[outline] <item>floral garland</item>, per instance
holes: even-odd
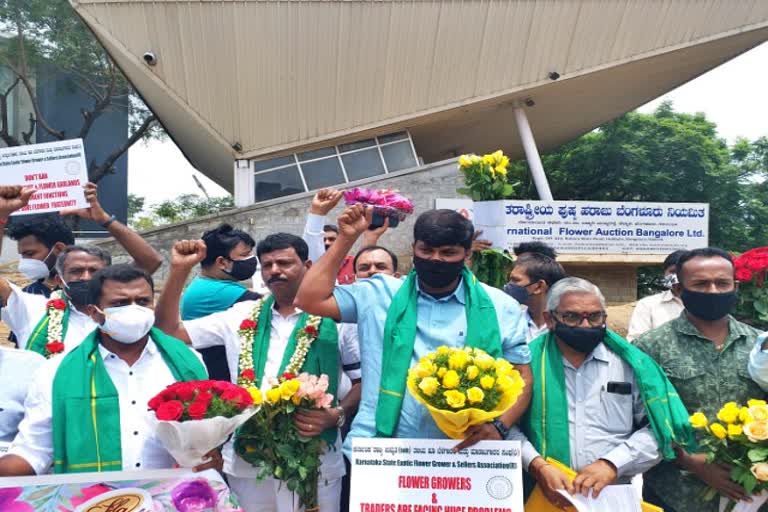
[[[63,329],[63,318],[68,305],[61,290],[52,293],[51,298],[46,304],[46,312],[48,316],[47,335],[47,342],[45,346],[45,357],[50,358],[55,355],[64,351],[65,346],[62,339]]]
[[[257,329],[258,321],[264,301],[264,297],[257,301],[247,318],[242,321],[239,327],[238,333],[240,337],[241,345],[239,357],[239,372],[237,384],[242,387],[248,388],[257,387],[255,371],[253,365],[253,351],[254,339]],[[291,357],[283,375],[292,377],[299,374],[311,345],[319,334],[319,325],[322,318],[311,314],[307,319],[305,327],[296,334],[296,349]]]

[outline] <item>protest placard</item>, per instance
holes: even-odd
[[[513,200],[476,202],[466,199],[436,199],[436,208],[454,209],[473,221],[475,228],[483,231],[482,238],[492,241],[495,248],[511,250],[521,242],[540,241],[549,245],[562,254],[592,254],[665,255],[680,249],[690,249],[708,246],[709,205],[701,203],[614,202],[584,201],[547,201]]]
[[[84,188],[88,181],[83,144],[81,138],[55,142],[4,148],[0,149],[0,185],[18,185],[35,188],[37,192],[33,195],[28,205],[12,215],[18,215],[49,212],[72,208],[85,208],[89,206],[85,199]]]
[[[454,440],[411,439],[355,438],[352,445],[352,471],[350,505],[350,512],[523,512],[522,472],[519,441],[483,441],[456,454],[451,449],[458,443]]]

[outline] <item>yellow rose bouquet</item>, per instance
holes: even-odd
[[[525,384],[518,371],[514,369],[513,365],[504,359],[495,359],[480,349],[468,348],[451,348],[443,346],[423,357],[416,366],[410,369],[407,384],[410,394],[427,408],[440,429],[452,439],[462,439],[467,428],[471,426],[491,421],[515,404],[522,392]]]
[[[742,486],[750,496],[754,494],[752,506],[756,500],[768,501],[768,406],[764,400],[749,400],[745,406],[732,402],[725,403],[712,421],[701,412],[697,412],[688,418],[692,426],[703,434],[700,446],[707,457],[707,463],[729,464],[732,468],[730,476],[732,480]],[[718,493],[710,488],[704,498],[711,499]],[[728,510],[738,511],[741,505],[732,503]]]

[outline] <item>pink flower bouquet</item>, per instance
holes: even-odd
[[[365,205],[373,207],[374,211],[372,223],[369,229],[375,229],[382,226],[386,218],[389,218],[389,227],[396,227],[406,216],[414,211],[413,203],[408,199],[394,190],[386,189],[377,190],[358,188],[354,188],[344,192],[344,200],[347,205],[351,205],[359,203]]]

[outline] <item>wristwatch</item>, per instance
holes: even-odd
[[[340,406],[339,405],[336,409],[339,413],[339,418],[338,418],[336,426],[339,428],[343,427],[346,421],[346,416],[344,408]]]
[[[506,427],[502,421],[497,418],[493,420],[492,424],[496,429],[503,440],[505,440],[511,428]]]

